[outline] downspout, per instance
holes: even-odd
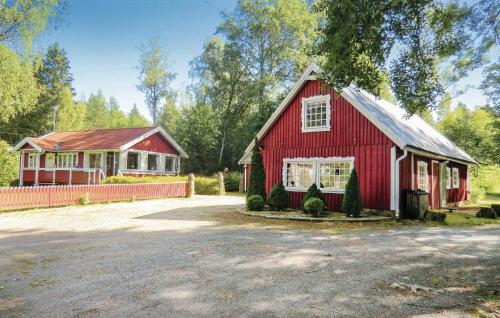
[[[403,150],[404,151],[403,155],[396,160],[395,169],[396,169],[395,174],[395,179],[396,177],[395,183],[396,187],[395,192],[395,203],[396,207],[395,212],[395,218],[399,220],[400,214],[400,202],[399,198],[400,194],[400,180],[399,176],[400,172],[400,162],[407,157],[408,153],[408,151],[405,147]]]

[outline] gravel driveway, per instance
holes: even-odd
[[[243,203],[243,198],[234,196],[218,197],[197,196],[191,199],[171,199],[4,213],[0,215],[0,316],[59,317],[127,317],[131,316],[160,317],[402,317],[410,316],[427,317],[464,317],[485,300],[499,295],[500,227],[462,228],[434,228],[410,227],[399,229],[371,228],[338,233],[275,226],[252,218],[235,214],[234,210]],[[413,291],[403,287],[417,285],[430,289]],[[402,289],[390,287],[397,282]]]

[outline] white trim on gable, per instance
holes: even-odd
[[[187,154],[170,136],[164,129],[160,127],[155,127],[157,128],[152,129],[144,134],[133,140],[125,144],[120,147],[120,151],[123,151],[128,149],[145,139],[155,134],[155,133],[159,133],[176,149],[179,153],[181,158],[190,158]]]
[[[12,151],[17,151],[26,144],[28,144],[32,146],[35,150],[39,152],[43,152],[43,149],[34,142],[30,137],[27,137],[25,138],[9,150]]]

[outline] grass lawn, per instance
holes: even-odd
[[[457,212],[452,213],[447,213],[446,219],[444,223],[449,226],[472,226],[476,225],[495,224],[500,224],[500,218],[494,219],[483,218],[479,218],[474,215],[472,215],[465,213]]]

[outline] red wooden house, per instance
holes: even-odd
[[[354,87],[347,88],[339,95],[315,78],[319,70],[316,65],[312,65],[304,73],[257,135],[261,145],[266,177],[266,189],[268,193],[273,185],[281,179],[290,195],[290,206],[297,208],[307,188],[314,182],[324,192],[329,209],[339,211],[345,187],[352,168],[356,167],[360,180],[361,195],[366,209],[393,210],[399,215],[400,199],[403,189],[421,189],[430,193],[430,205],[435,208],[459,204],[467,199],[468,181],[468,165],[477,164],[474,159],[416,115],[408,119],[402,109]],[[239,163],[245,165],[246,183],[250,172],[250,164],[253,141],[248,147]]]
[[[19,177],[20,185],[59,184],[85,184],[98,183],[105,177],[117,175],[143,176],[148,175],[174,175],[179,173],[180,165],[180,158],[188,158],[188,156],[176,142],[160,127],[147,127],[143,128],[126,128],[55,132],[36,138],[26,138],[13,147],[14,151],[20,151],[20,162]]]

